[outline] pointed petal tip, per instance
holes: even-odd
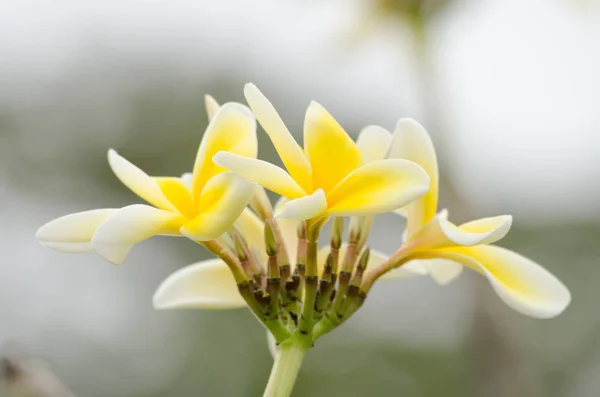
[[[109,148],[107,152],[107,157],[110,165],[110,163],[111,163],[117,158],[121,157],[115,149],[111,148]]]
[[[307,115],[310,111],[310,113],[317,111],[321,111],[325,110],[323,106],[318,102],[314,100],[311,100],[307,108]]]
[[[424,128],[418,121],[412,118],[408,117],[399,119],[396,125],[397,127],[407,125],[416,126],[420,128]]]
[[[250,91],[257,91],[261,92],[259,90],[255,84],[251,82],[247,82],[244,86],[244,93],[246,94]]]
[[[240,113],[245,116],[253,120],[254,125],[255,121],[254,115],[250,109],[246,105],[236,102],[227,102],[220,107],[215,116],[228,113],[235,112]]]
[[[52,220],[41,226],[36,232],[35,236],[40,244],[48,248],[62,252],[69,253],[80,253],[92,251],[91,238],[99,226],[112,214],[118,209],[97,209],[69,214]]]

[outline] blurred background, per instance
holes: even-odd
[[[399,117],[416,117],[431,133],[442,164],[442,206],[449,209],[455,222],[505,213],[515,214],[514,228],[501,244],[531,257],[556,274],[573,292],[573,304],[562,316],[548,321],[528,319],[503,305],[483,278],[466,270],[456,282],[441,288],[428,278],[380,283],[361,311],[341,329],[323,339],[308,356],[297,383],[295,396],[380,396],[551,397],[600,395],[600,266],[600,44],[600,2],[589,0],[388,0],[336,1],[52,0],[3,0],[0,5],[0,356],[4,356],[2,396],[68,396],[67,388],[78,396],[260,396],[272,364],[263,331],[248,311],[154,311],[150,297],[161,281],[178,268],[208,256],[202,248],[184,239],[154,238],[135,247],[124,266],[114,267],[93,254],[70,256],[42,248],[33,238],[41,224],[67,213],[139,202],[110,172],[105,153],[111,146],[152,175],[177,175],[190,170],[207,121],[202,96],[210,92],[219,102],[243,101],[243,83],[254,82],[271,100],[300,139],[304,110],[312,98],[323,104],[355,138],[363,126],[376,123],[392,130]],[[389,253],[397,246],[404,226],[398,218],[378,217],[370,245]],[[41,376],[57,387],[43,395],[14,391],[26,376]],[[264,133],[260,132],[262,159],[279,161]]]

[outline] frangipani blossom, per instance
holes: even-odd
[[[302,359],[319,338],[343,324],[362,307],[375,280],[429,274],[440,282],[450,281],[465,265],[485,275],[503,300],[518,311],[537,317],[554,317],[569,304],[570,293],[556,278],[533,262],[511,251],[488,245],[502,238],[510,228],[511,216],[482,219],[457,226],[448,221],[446,210],[436,214],[438,187],[437,162],[431,141],[422,127],[412,120],[401,120],[393,137],[381,127],[369,126],[362,131],[356,144],[321,106],[313,102],[307,110],[304,133],[304,149],[297,144],[268,100],[253,85],[246,85],[245,95],[255,115],[244,105],[229,103],[221,107],[212,97],[206,97],[206,107],[211,120],[200,145],[192,173],[175,177],[151,177],[112,150],[108,154],[109,163],[119,180],[151,205],[135,204],[119,209],[99,209],[60,217],[40,228],[37,237],[44,246],[67,252],[95,251],[112,263],[122,263],[134,244],[157,234],[184,236],[199,242],[217,257],[183,268],[166,279],[154,294],[154,307],[161,309],[188,308],[227,309],[247,307],[268,332],[269,347],[276,359],[264,396],[290,396]],[[366,246],[375,214],[401,209],[408,214],[407,239],[389,259]],[[270,137],[288,171],[257,159],[256,116]],[[332,217],[330,244],[319,249],[320,228]],[[264,189],[255,182],[283,196],[274,209]],[[346,229],[344,216],[352,217]]]
[[[429,185],[429,178],[420,166],[404,159],[382,159],[366,163],[357,145],[330,114],[318,103],[312,102],[307,109],[304,125],[304,149],[299,146],[268,99],[253,84],[247,84],[244,92],[250,107],[273,143],[288,172],[267,162],[226,152],[217,153],[214,159],[215,163],[290,200],[276,215],[286,218],[304,220],[324,216],[343,216],[376,214],[391,211],[407,204],[425,193]]]
[[[153,298],[154,307],[158,309],[230,309],[243,308],[248,305],[239,293],[236,281],[226,263],[219,258],[201,261],[178,270],[161,283]],[[264,222],[253,212],[247,208],[242,213],[236,222],[241,232],[246,238],[249,246],[253,248],[260,256],[263,262],[267,261],[264,237]],[[293,273],[297,262],[296,255],[298,246],[297,221],[285,219],[278,219],[278,223],[291,267]],[[394,278],[409,277],[421,274],[410,263],[394,271]],[[388,258],[383,254],[372,249],[367,267],[377,267]],[[323,266],[330,251],[329,245],[320,249],[318,253],[319,273],[323,272]],[[340,249],[340,256],[345,255],[346,245]],[[275,206],[276,210],[283,205],[283,199]]]
[[[508,215],[480,219],[457,226],[447,219],[448,213],[444,210],[436,214],[438,198],[438,169],[435,151],[430,138],[424,128],[414,120],[404,119],[398,123],[392,139],[388,153],[389,158],[407,159],[421,165],[429,175],[430,179],[429,191],[403,209],[407,217],[407,239],[396,255],[396,259],[421,259],[417,262],[439,283],[445,284],[457,277],[465,266],[485,276],[502,300],[513,309],[532,317],[545,318],[553,317],[561,313],[570,303],[570,292],[557,278],[533,261],[507,249],[491,245],[505,236],[509,230],[512,222],[512,217]],[[393,278],[393,270],[387,278]]]
[[[229,151],[240,156],[257,157],[256,119],[245,105],[228,103],[221,107],[211,98],[207,96],[207,111],[212,118],[201,142],[192,172],[181,177],[151,177],[111,149],[108,153],[108,161],[116,176],[135,193],[151,205],[135,204],[118,209],[112,208],[87,211],[64,216],[47,223],[38,230],[37,239],[47,247],[69,253],[77,253],[95,250],[105,259],[116,264],[122,264],[133,245],[155,235],[185,236],[197,241],[213,240],[229,229],[243,210],[256,189],[256,185],[214,164],[211,159],[216,152]]]

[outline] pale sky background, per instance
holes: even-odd
[[[215,75],[228,75],[256,82],[286,112],[290,95],[307,104],[311,98],[320,101],[343,121],[358,119],[392,128],[398,118],[409,116],[419,119],[420,111],[414,100],[417,93],[410,56],[401,34],[382,25],[374,34],[380,37],[350,43],[351,29],[356,23],[356,10],[348,2],[236,1],[21,1],[5,2],[0,17],[0,82],[3,87],[0,98],[14,105],[61,100],[46,95],[56,83],[89,72],[85,85],[96,86],[97,97],[88,99],[97,108],[99,100],[106,107],[114,94],[93,78],[110,72],[111,63],[130,59],[138,61],[141,76],[169,68],[170,72],[187,75],[192,82]],[[575,217],[582,219],[600,216],[600,114],[599,108],[600,76],[600,7],[594,2],[560,0],[490,1],[466,2],[450,9],[436,25],[435,59],[439,60],[440,99],[445,127],[455,135],[448,141],[454,165],[451,171],[478,212],[501,209],[524,218]],[[114,147],[115,137],[108,132],[97,138]],[[123,92],[144,82],[131,81],[120,84]],[[301,119],[304,109],[293,108],[289,112],[292,118]],[[106,50],[107,59],[94,59],[94,49]],[[51,149],[45,142],[44,153]]]

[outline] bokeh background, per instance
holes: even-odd
[[[209,92],[219,101],[243,101],[242,84],[254,81],[272,101],[299,139],[304,110],[312,98],[325,105],[354,138],[365,124],[378,124],[392,130],[399,117],[415,117],[430,131],[442,163],[442,202],[457,223],[485,215],[515,214],[514,228],[501,244],[533,258],[556,274],[573,292],[572,306],[554,320],[531,320],[505,307],[483,278],[466,270],[458,281],[441,288],[428,278],[380,283],[362,310],[341,329],[323,339],[307,357],[294,396],[592,397],[600,395],[600,155],[600,3],[592,0],[397,0],[363,1],[35,0],[2,0],[0,12],[0,354],[8,358],[4,370],[4,385],[19,381],[14,370],[48,377],[48,370],[77,396],[211,396],[260,396],[272,363],[262,329],[247,311],[154,311],[150,296],[162,280],[178,268],[206,257],[205,250],[184,239],[154,238],[135,247],[124,267],[114,267],[93,254],[70,256],[44,249],[34,239],[36,228],[62,214],[95,208],[116,207],[139,201],[110,172],[105,153],[111,146],[152,175],[177,175],[189,170],[207,122],[202,96]],[[380,216],[369,244],[390,253],[398,243],[404,226],[398,218]],[[280,161],[261,131],[261,158]],[[47,396],[67,396],[58,389]]]

